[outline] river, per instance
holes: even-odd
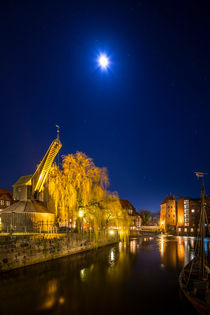
[[[130,240],[129,244],[121,243],[77,255],[67,257],[6,273],[0,276],[0,314],[71,314],[75,315],[80,314],[180,314],[184,312],[192,315],[197,313],[183,296],[179,289],[178,282],[179,273],[183,265],[187,264],[194,256],[195,244],[195,238],[191,237],[148,236]],[[210,254],[210,242],[206,239],[205,246],[206,253]]]

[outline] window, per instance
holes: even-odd
[[[0,200],[0,205],[4,205],[4,200]]]
[[[186,226],[189,226],[189,200],[184,200],[184,221]]]
[[[7,201],[5,202],[6,206],[10,206],[10,201]]]
[[[187,228],[184,228],[184,232],[187,232]]]
[[[178,232],[181,232],[181,228],[177,229],[180,231]]]
[[[195,229],[191,228],[191,232],[193,232],[193,230]]]

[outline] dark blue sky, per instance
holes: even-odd
[[[160,203],[169,192],[184,195],[199,196],[200,184],[192,173],[197,170],[209,172],[210,152],[210,40],[210,10],[206,1],[78,1],[9,1],[1,2],[0,15],[0,93],[1,121],[0,188],[9,188],[20,176],[32,173],[56,134],[55,124],[61,125],[62,154],[74,153],[80,150],[93,158],[96,166],[107,166],[111,183],[110,189],[118,192],[120,197],[131,201],[137,209],[147,208],[153,211],[159,210]],[[109,71],[101,72],[96,66],[96,57],[101,50],[110,56],[111,64]],[[210,194],[210,173],[206,180],[207,193]]]

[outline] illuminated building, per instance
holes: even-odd
[[[44,185],[45,181],[55,157],[59,151],[62,145],[59,138],[59,129],[57,132],[57,138],[53,140],[49,148],[41,162],[38,166],[34,174],[21,177],[13,186],[13,192],[15,203],[14,203],[1,212],[1,227],[2,231],[7,232],[15,231],[18,232],[46,232],[52,230],[55,224],[55,217],[54,213],[45,207],[44,198]]]
[[[129,201],[124,199],[120,199],[120,201],[122,208],[126,210],[128,213],[128,214],[132,219],[131,225],[130,228],[132,230],[140,229],[142,220],[140,216],[137,212],[135,208]]]
[[[201,204],[201,200],[198,198],[187,198],[183,197],[177,200],[177,213],[178,217],[177,224],[177,232],[180,233],[193,234],[197,234],[199,226],[200,216]],[[206,210],[208,222],[208,225],[210,222],[210,196],[206,196]]]
[[[9,206],[13,204],[14,200],[13,201],[12,191],[4,189],[0,189],[0,212]],[[0,218],[0,232],[1,230],[1,216]]]
[[[4,210],[6,208],[11,205],[14,201],[13,198],[12,191],[4,189],[0,189],[0,211]]]
[[[175,198],[171,195],[168,195],[161,204],[160,208],[160,230],[165,231],[168,229],[166,228],[171,228],[175,230],[176,226],[176,202]]]

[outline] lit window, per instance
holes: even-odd
[[[6,201],[5,204],[6,202],[6,206],[10,206],[10,201]]]
[[[180,231],[178,232],[181,232],[181,228],[177,229]]]
[[[185,228],[184,231],[187,232],[187,228]]]
[[[0,200],[0,205],[4,205],[4,200]]]
[[[193,232],[193,230],[195,229],[191,228],[191,232]]]

